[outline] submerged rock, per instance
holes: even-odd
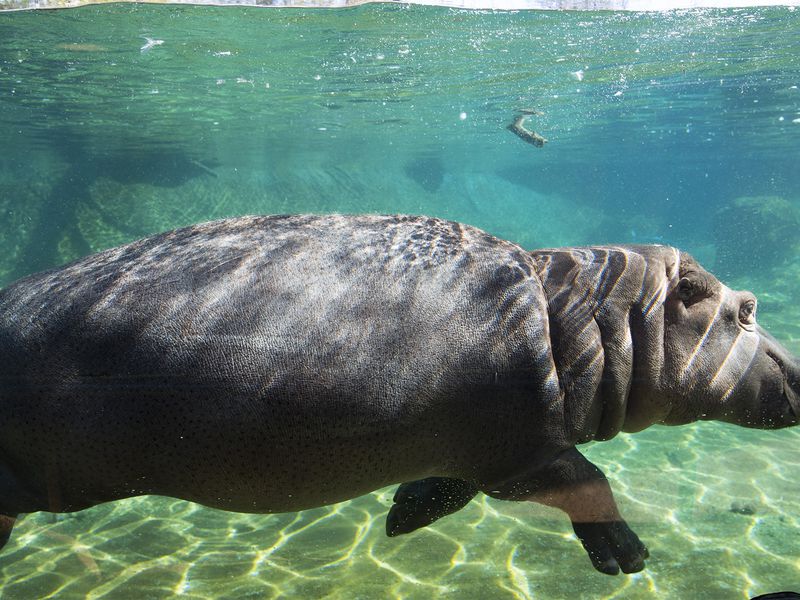
[[[445,168],[441,160],[435,156],[426,156],[417,158],[406,163],[404,167],[404,171],[407,176],[427,191],[432,193],[438,191],[444,179]]]
[[[733,513],[750,516],[756,514],[756,508],[753,504],[745,502],[735,501],[731,504],[729,511]]]

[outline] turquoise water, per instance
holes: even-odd
[[[800,152],[800,11],[784,8],[679,11],[667,13],[465,11],[421,6],[379,5],[343,10],[273,10],[177,6],[111,5],[65,11],[0,13],[0,286],[28,273],[171,227],[236,214],[302,212],[420,212],[470,223],[529,248],[607,242],[668,242],[689,251],[727,283],[759,294],[759,320],[799,355]],[[382,530],[393,490],[385,489],[347,503],[297,514],[258,516],[223,513],[167,498],[137,498],[63,517],[36,513],[23,518],[0,557],[1,598],[274,598],[738,598],[788,588],[800,589],[800,483],[800,435],[795,431],[761,432],[708,423],[673,429],[659,427],[583,449],[607,474],[626,518],[651,550],[646,571],[614,578],[595,573],[564,516],[544,507],[480,499],[425,531],[389,540]],[[549,140],[539,149],[505,129],[520,111],[536,109],[524,125]]]

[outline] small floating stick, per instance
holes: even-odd
[[[524,127],[524,123],[528,116],[535,114],[543,114],[539,112],[530,109],[519,111],[523,113],[514,118],[514,121],[507,128],[525,141],[537,147],[542,147],[547,141],[547,139],[535,132]]]

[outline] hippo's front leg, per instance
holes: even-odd
[[[443,517],[459,510],[469,503],[479,490],[476,486],[463,480],[439,477],[431,477],[424,479],[404,483],[400,485],[393,498],[393,504],[386,519],[386,534],[391,537],[410,532],[426,526]]]
[[[608,482],[603,473],[573,447],[562,453],[544,467],[483,491],[492,497],[505,500],[532,501],[561,509],[570,517],[575,533],[581,541],[596,569],[607,574],[616,575],[621,570],[626,573],[638,572],[644,568],[648,550],[622,518],[618,510]]]

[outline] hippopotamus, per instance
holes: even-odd
[[[5,545],[19,513],[79,511],[96,504],[142,494],[166,495],[221,509],[257,513],[297,511],[341,501],[400,482],[387,518],[388,536],[412,532],[464,507],[479,491],[500,500],[537,502],[564,510],[596,569],[609,574],[642,570],[649,551],[620,515],[605,475],[576,449],[581,444],[658,424],[677,425],[710,418],[765,430],[797,424],[800,413],[800,363],[756,323],[756,298],[749,292],[730,290],[685,253],[669,246],[631,245],[528,250],[468,225],[423,216],[245,216],[182,228],[88,256],[63,267],[26,277],[0,290],[0,534]]]

